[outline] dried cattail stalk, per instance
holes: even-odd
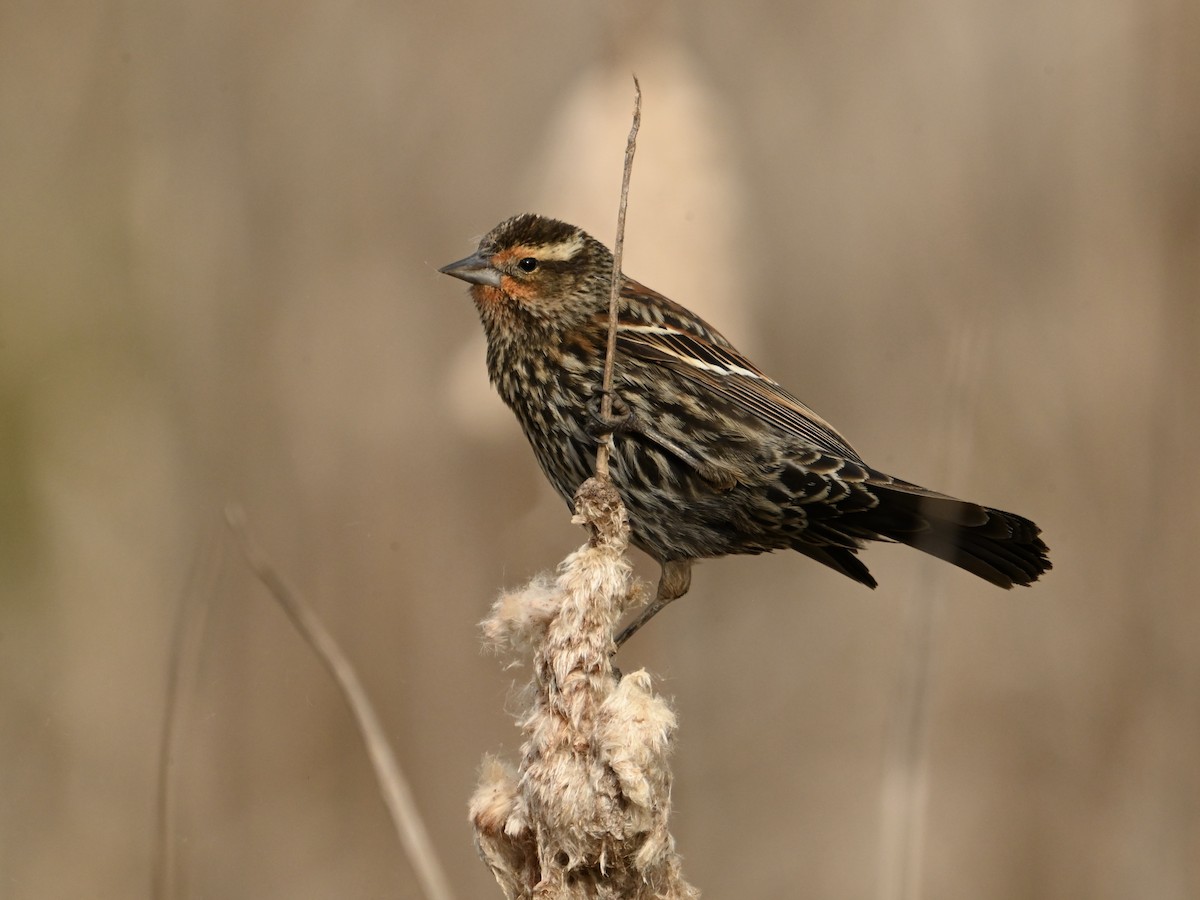
[[[700,893],[684,881],[668,823],[672,779],[668,761],[677,720],[666,702],[652,693],[649,675],[643,669],[619,678],[611,663],[614,629],[624,611],[644,598],[626,557],[628,525],[623,505],[611,485],[592,478],[577,492],[575,522],[591,525],[591,539],[561,563],[556,578],[538,577],[523,591],[502,595],[483,625],[487,645],[507,654],[533,654],[529,707],[518,719],[526,737],[518,770],[489,756],[469,808],[479,849],[508,898],[696,898]]]

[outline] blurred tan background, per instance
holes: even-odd
[[[579,223],[610,243],[635,71],[646,94],[626,244],[626,270],[712,319],[763,367],[836,423],[879,468],[1034,517],[1044,528],[1056,568],[1036,589],[1005,593],[909,550],[876,546],[866,557],[882,586],[874,594],[794,554],[703,563],[690,594],[621,652],[623,668],[650,667],[680,710],[674,826],[688,878],[711,897],[1194,898],[1200,895],[1200,606],[1193,572],[1200,526],[1200,7],[1187,0],[907,0],[893,4],[696,2],[685,6],[445,3],[49,3],[0,6],[0,897],[133,897],[149,892],[161,734],[174,623],[184,602],[207,604],[186,655],[170,778],[177,789],[174,897],[418,897],[411,867],[397,848],[356,730],[324,671],[248,572],[220,522],[225,503],[238,501],[275,565],[306,593],[351,656],[378,706],[460,896],[499,896],[473,849],[464,808],[485,751],[517,752],[509,673],[479,652],[476,625],[496,592],[552,565],[583,540],[486,381],[479,324],[462,285],[435,273],[503,217],[529,208]]]

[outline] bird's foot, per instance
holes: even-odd
[[[599,440],[608,435],[621,433],[630,429],[633,419],[633,413],[623,399],[615,391],[598,389],[585,406],[590,420],[584,428],[593,439]],[[602,405],[605,394],[611,398],[611,412],[606,416]]]
[[[692,559],[678,559],[663,562],[661,574],[655,598],[638,616],[634,621],[624,628],[615,640],[617,650],[644,625],[671,602],[686,594],[690,586]]]

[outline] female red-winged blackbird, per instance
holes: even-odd
[[[832,426],[743,357],[722,335],[684,307],[622,275],[613,389],[620,421],[602,422],[596,412],[605,354],[613,260],[608,249],[576,226],[526,213],[502,222],[482,239],[476,253],[439,271],[467,281],[486,332],[489,377],[518,419],[546,476],[570,505],[577,488],[593,473],[597,433],[615,430],[610,475],[627,508],[633,542],[663,566],[657,599],[619,638],[620,644],[666,604],[688,590],[693,559],[792,548],[874,589],[877,583],[856,554],[866,540],[899,541],[948,561],[998,586],[1029,585],[1051,567],[1038,526],[1021,516],[943,495],[871,469]]]

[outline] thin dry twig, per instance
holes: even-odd
[[[601,389],[601,418],[606,422],[612,418],[612,387],[616,348],[619,301],[625,223],[632,167],[641,117],[641,92],[639,80],[634,75],[635,97],[633,117],[626,148],[616,234],[613,253],[613,272],[610,294],[608,338]],[[604,435],[598,446],[596,464],[596,477],[604,482],[609,478],[609,459],[612,443],[612,433]]]
[[[232,506],[226,509],[226,518],[250,567],[334,677],[354,716],[370,758],[386,805],[401,843],[408,854],[425,896],[431,900],[452,900],[453,894],[417,808],[411,789],[388,743],[380,721],[353,667],[318,617],[270,563],[248,534],[244,512],[239,507]]]
[[[913,900],[921,895],[929,782],[929,710],[934,683],[937,650],[936,625],[941,606],[941,581],[926,575],[920,588],[908,598],[903,659],[888,742],[882,798],[879,900]],[[979,344],[980,336],[989,332],[977,322],[967,321],[960,326],[947,380],[945,430],[936,442],[945,454],[942,465],[949,470],[944,481],[951,490],[961,488],[967,462],[970,458],[971,420],[981,383],[981,362],[986,356]]]
[[[194,560],[182,594],[182,601],[177,610],[169,654],[164,711],[157,766],[156,821],[151,877],[151,897],[164,900],[171,895],[175,881],[176,821],[176,781],[173,776],[179,741],[179,724],[186,719],[185,701],[191,694],[190,687],[198,668],[197,658],[202,644],[209,606],[207,599],[212,593],[218,571],[218,542],[214,531]]]

